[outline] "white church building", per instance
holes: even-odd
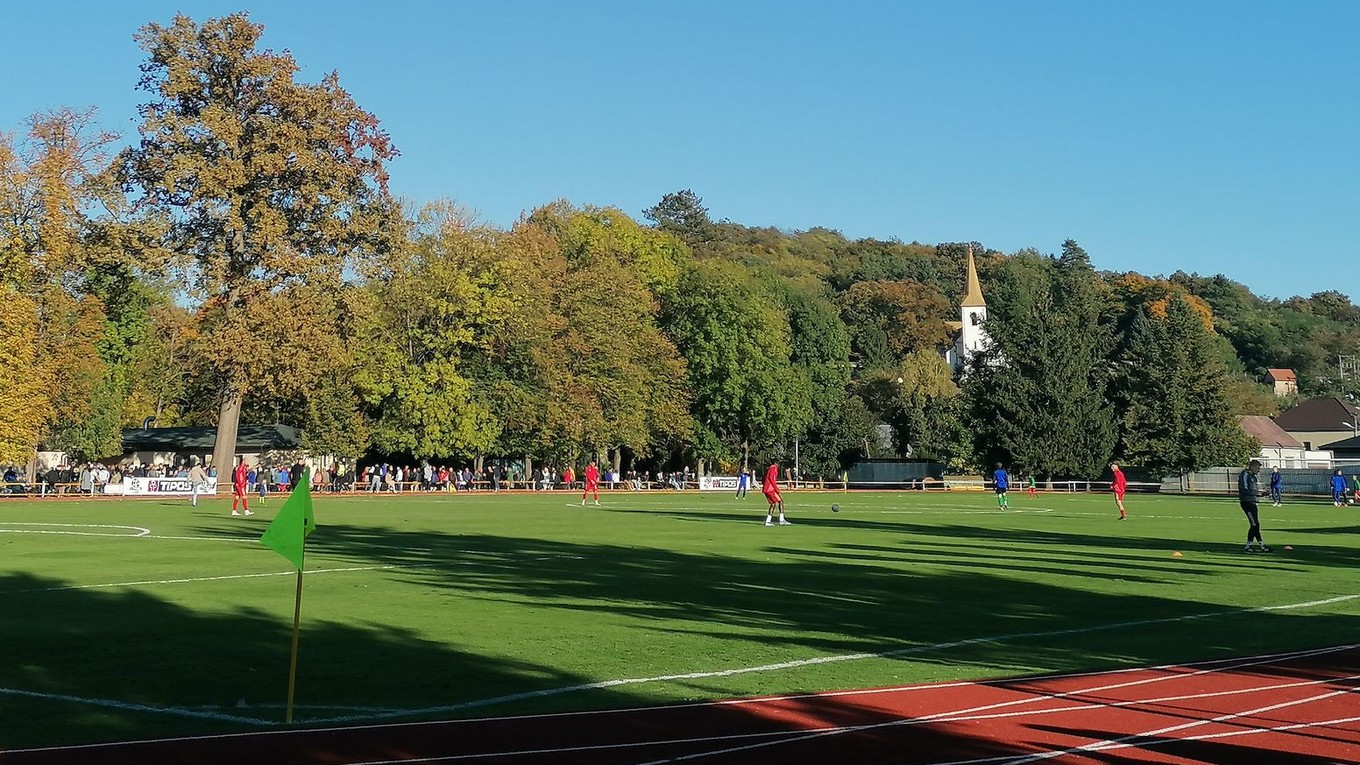
[[[972,247],[968,251],[966,270],[966,287],[960,309],[960,321],[946,323],[954,334],[954,346],[945,349],[944,354],[946,360],[957,374],[961,373],[973,354],[986,349],[990,344],[990,339],[986,331],[987,307],[980,287]]]

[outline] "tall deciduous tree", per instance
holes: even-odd
[[[800,433],[812,416],[809,379],[790,364],[789,325],[783,309],[751,284],[751,274],[735,264],[701,263],[682,276],[679,287],[664,309],[665,327],[688,362],[688,380],[694,399],[692,409],[696,423],[696,450],[701,458],[730,459],[751,451],[766,451]]]
[[[47,381],[36,339],[39,325],[36,301],[11,285],[0,284],[0,336],[5,339],[0,344],[0,462],[27,463],[33,456],[35,447],[43,434],[48,410]]]
[[[173,216],[172,242],[191,278],[204,346],[220,397],[215,463],[230,465],[241,408],[257,374],[271,378],[283,387],[304,390],[331,366],[324,361],[337,349],[324,344],[334,337],[335,297],[347,269],[358,258],[390,246],[398,233],[384,165],[397,154],[375,117],[358,106],[333,72],[314,85],[295,81],[298,66],[290,54],[257,49],[263,29],[240,13],[199,24],[181,14],[170,25],[148,24],[136,38],[147,54],[140,86],[152,99],[141,107],[141,142],[122,157],[127,185],[142,192],[144,202]],[[302,364],[289,358],[304,343],[311,354]],[[280,351],[260,355],[261,343]]]
[[[828,296],[789,289],[784,295],[791,337],[790,367],[808,380],[812,418],[800,436],[800,468],[805,475],[835,477],[862,453],[864,440],[873,437],[875,424],[861,399],[847,396],[846,387],[851,375],[849,333],[840,318],[839,311]]]
[[[905,354],[919,350],[933,350],[945,345],[949,335],[943,318],[949,315],[949,303],[940,294],[929,287],[913,281],[877,282],[857,282],[839,297],[843,317],[850,330],[856,352],[863,367],[874,369],[893,368]],[[885,348],[888,353],[887,358],[880,355]]]
[[[21,431],[30,440],[29,451],[43,438],[82,457],[101,456],[116,445],[121,399],[101,352],[114,350],[107,342],[106,308],[95,278],[103,267],[117,262],[124,254],[115,247],[91,244],[96,226],[89,216],[93,209],[118,207],[104,176],[110,163],[105,151],[115,136],[93,128],[93,113],[62,109],[32,117],[22,143],[0,135],[0,278],[1,285],[25,297],[10,310],[7,323],[28,329],[5,335],[7,343],[32,346],[32,350],[15,349],[16,356],[33,356],[31,363],[11,369],[13,390],[26,392]],[[103,418],[107,427],[88,428],[94,418]]]

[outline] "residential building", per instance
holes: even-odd
[[[1360,409],[1345,400],[1334,397],[1310,399],[1302,402],[1274,418],[1275,423],[1295,439],[1302,443],[1305,449],[1331,449],[1331,444],[1360,435]]]
[[[1297,378],[1293,369],[1268,369],[1264,377],[1264,382],[1271,387],[1276,396],[1285,396],[1297,394],[1298,390]]]

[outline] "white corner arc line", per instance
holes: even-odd
[[[67,535],[130,538],[138,538],[145,537],[151,534],[150,529],[134,526],[103,524],[82,524],[39,522],[20,522],[6,521],[0,524],[0,533],[35,534]],[[106,529],[131,531],[137,533],[125,534],[60,530],[58,529]],[[38,527],[29,529],[5,528],[11,526]]]
[[[296,570],[289,571],[168,579],[113,582],[1,591],[0,596],[28,593],[159,585],[236,580],[276,577],[291,577],[296,574]],[[393,564],[304,570],[304,576],[322,574],[364,571],[431,567],[457,564],[456,562],[435,564]]]

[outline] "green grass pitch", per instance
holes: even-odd
[[[1256,654],[1342,644],[1360,637],[1360,585],[1355,575],[1358,510],[1318,502],[1261,508],[1270,555],[1242,553],[1246,522],[1232,499],[1129,495],[1129,520],[1120,522],[1109,495],[1012,494],[1010,511],[999,513],[991,493],[787,493],[790,527],[763,527],[765,501],[716,492],[607,493],[597,509],[566,493],[315,497],[318,530],[308,541],[295,716],[300,724],[319,725],[642,705],[674,701],[1102,669]],[[253,518],[231,518],[224,498],[190,508],[187,500],[0,501],[0,749],[278,728],[284,716],[295,577],[285,561],[257,541],[282,499],[274,496]]]

